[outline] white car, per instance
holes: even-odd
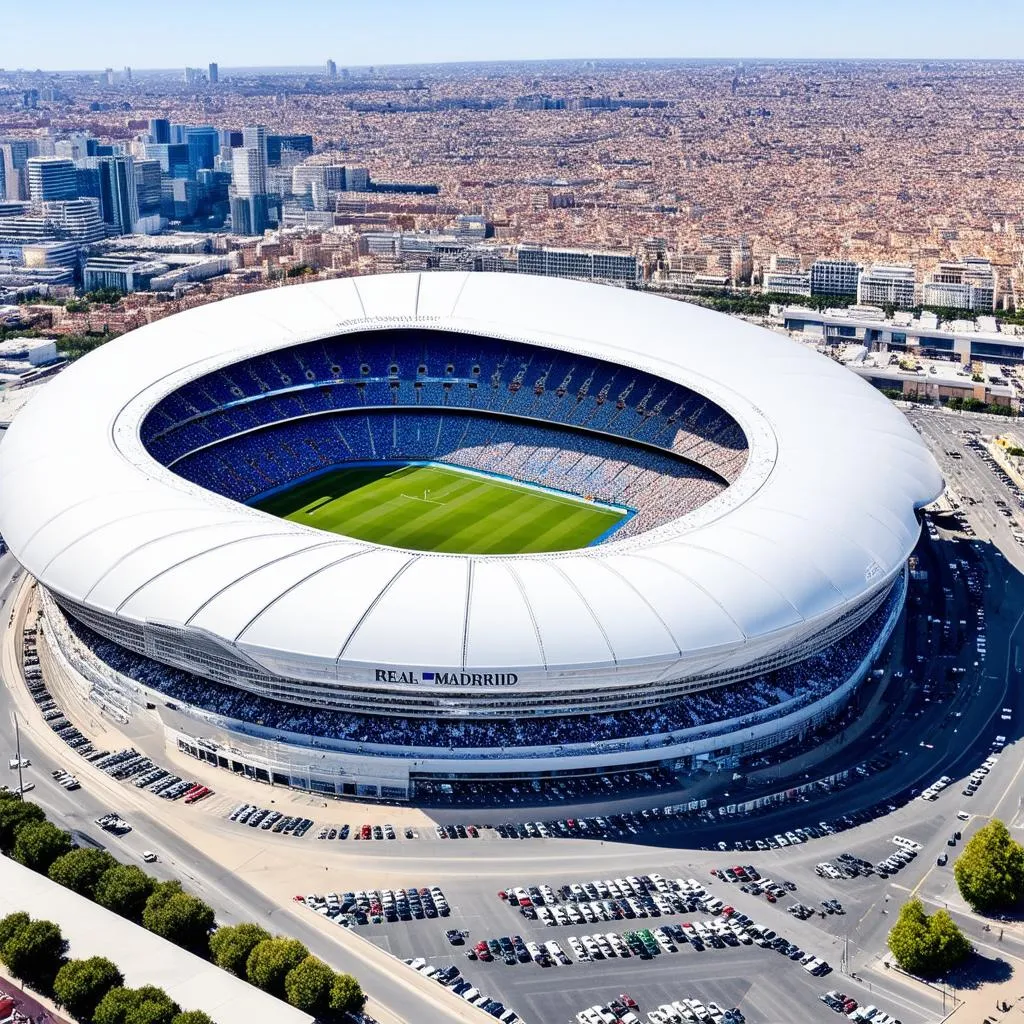
[[[14,770],[19,769],[19,760],[16,756],[9,759],[9,769]],[[28,758],[21,758],[20,763],[20,768],[25,768],[29,767],[31,763]]]
[[[891,838],[893,843],[904,848],[918,852],[922,849],[921,844],[908,838],[897,835],[895,835]]]
[[[157,861],[157,855],[153,852],[148,850],[143,852],[142,858],[145,863],[152,863]]]

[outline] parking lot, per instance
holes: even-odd
[[[681,863],[636,879],[635,888],[613,878],[529,877],[508,878],[505,888],[488,891],[478,881],[447,881],[443,893],[451,914],[445,918],[389,922],[379,913],[357,931],[400,959],[441,972],[453,966],[473,988],[528,1021],[575,1022],[580,1011],[627,995],[638,1003],[639,1019],[647,1024],[647,1013],[686,997],[739,1009],[750,1024],[790,1020],[829,1020],[833,1014],[820,997],[836,985],[846,922],[875,895],[857,876],[839,881],[815,876],[813,857],[805,857],[795,872],[749,866],[759,879],[745,873],[727,882],[707,869]],[[895,1004],[888,1011],[904,1024],[918,1024],[930,1018],[926,1012]],[[814,916],[805,922],[786,909],[800,903],[815,907]],[[837,899],[845,912],[829,914],[820,901]],[[820,977],[809,972],[823,959],[831,969]],[[876,860],[899,849],[879,842]],[[766,890],[750,891],[769,884],[780,894],[769,904]],[[429,876],[411,888],[430,891]],[[858,987],[844,977],[840,988]],[[733,860],[722,860],[720,870],[733,866]]]

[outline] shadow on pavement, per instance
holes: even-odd
[[[975,953],[960,969],[951,973],[945,980],[956,988],[962,990],[976,990],[985,985],[1005,982],[1013,976],[1014,972],[1012,965],[1002,958]]]

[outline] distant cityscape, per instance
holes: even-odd
[[[848,306],[865,307],[850,323],[922,308],[936,310],[947,332],[984,334],[986,342],[926,344],[921,352],[955,361],[1021,362],[1024,341],[1015,322],[1024,280],[1021,150],[1012,140],[1024,112],[1024,87],[1013,63],[779,62],[588,61],[349,69],[328,60],[318,69],[227,69],[215,63],[173,71],[0,72],[0,315],[8,330],[43,329],[54,337],[105,338],[193,305],[275,284],[393,271],[452,270],[524,273],[602,281],[761,315],[786,304],[835,309],[835,334]]]

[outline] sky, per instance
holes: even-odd
[[[58,70],[112,67],[163,68],[218,62],[221,67],[317,65],[332,57],[340,67],[453,61],[620,57],[735,58],[1024,58],[1024,4],[1019,0],[731,0],[360,0],[50,0],[40,6],[15,0],[0,0],[0,67]]]

